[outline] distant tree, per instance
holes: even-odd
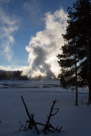
[[[22,71],[2,71],[0,74],[0,80],[28,80],[28,77],[25,75],[26,76],[22,75]]]
[[[89,98],[88,103],[91,104],[91,0],[78,0],[74,3],[73,4],[73,8],[68,7],[68,19],[67,21],[68,25],[66,30],[66,34],[63,35],[63,37],[65,41],[64,46],[62,46],[61,51],[62,49],[62,54],[58,54],[58,58],[59,60],[58,62],[61,67],[61,73],[59,74],[59,78],[63,87],[68,87],[74,85],[76,86],[76,106],[78,103],[78,86],[82,86],[87,85],[89,89]]]

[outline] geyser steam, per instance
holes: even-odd
[[[45,29],[42,31],[37,32],[35,37],[31,37],[30,42],[29,40],[29,45],[27,46],[26,47],[27,52],[29,53],[28,57],[28,61],[30,65],[28,70],[23,72],[26,74],[32,78],[40,76],[53,77],[58,75],[60,71],[60,68],[57,61],[57,56],[60,51],[61,46],[64,44],[64,40],[63,39],[62,34],[65,33],[65,29],[67,25],[66,20],[67,22],[67,14],[62,10],[64,9],[62,9],[55,11],[54,14],[53,14],[49,12],[45,14]]]

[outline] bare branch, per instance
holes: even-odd
[[[57,114],[59,110],[59,108],[56,108],[52,110],[56,110],[55,113],[51,114],[51,116],[53,116]]]
[[[29,122],[28,128],[30,128],[30,129],[34,126],[37,132],[37,134],[41,134],[40,133],[38,129],[36,123],[34,119],[34,114],[31,114],[31,116],[28,110],[27,106],[24,100],[23,96],[21,96],[22,101],[24,105],[26,112],[28,116],[29,120],[28,122]]]
[[[50,123],[51,117],[57,114],[59,110],[59,108],[54,108],[55,105],[58,101],[55,99],[52,104],[50,109],[49,116],[48,114],[46,124],[41,123],[39,122],[35,122],[34,115],[35,114],[30,114],[28,110],[27,106],[24,100],[23,96],[21,96],[22,101],[25,108],[25,110],[29,119],[26,121],[26,125],[25,126],[20,122],[19,122],[21,126],[22,127],[18,130],[21,130],[23,127],[23,130],[32,129],[34,126],[38,135],[40,134],[40,133],[38,129],[37,125],[43,126],[44,127],[43,132],[45,135],[47,131],[53,132],[58,131],[60,131],[62,129],[62,125],[60,128],[56,127],[56,128]]]
[[[54,108],[55,105],[58,101],[56,99],[54,100],[52,105],[48,116],[47,119],[46,123],[43,130],[43,131],[45,135],[47,131],[55,132],[53,131],[56,131],[54,130],[59,131],[59,129],[57,129],[51,125],[50,121],[51,117],[57,114],[59,110],[59,108]],[[55,111],[54,113],[52,112]]]
[[[23,96],[21,96],[22,101],[24,105],[25,109],[29,119],[31,120],[32,119],[30,114],[29,113],[27,106],[24,100]]]

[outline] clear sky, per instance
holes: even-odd
[[[9,69],[14,70],[12,69],[18,68],[24,70],[24,69],[28,69],[28,73],[34,70],[33,74],[37,71],[38,73],[45,74],[49,73],[50,69],[52,70],[51,72],[53,72],[53,68],[56,64],[57,63],[51,62],[56,59],[51,56],[57,55],[56,49],[59,50],[61,46],[61,40],[63,44],[63,42],[61,38],[59,39],[58,35],[60,34],[60,35],[65,31],[66,21],[66,14],[67,8],[68,6],[72,6],[72,3],[76,0],[0,0],[0,69]],[[50,63],[54,65],[45,65]],[[60,44],[57,43],[58,40]],[[47,56],[49,56],[49,60],[48,58]]]

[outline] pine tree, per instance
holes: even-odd
[[[91,1],[89,0],[78,0],[74,3],[73,4],[73,8],[68,8],[68,19],[67,21],[68,25],[66,30],[66,34],[63,35],[64,40],[65,42],[61,49],[62,50],[62,54],[58,54],[59,61],[58,62],[61,67],[61,73],[59,74],[59,78],[63,87],[66,87],[74,85],[76,86],[76,106],[78,103],[78,86],[81,85],[79,86],[87,85],[89,89],[89,99],[88,103],[91,103]]]

